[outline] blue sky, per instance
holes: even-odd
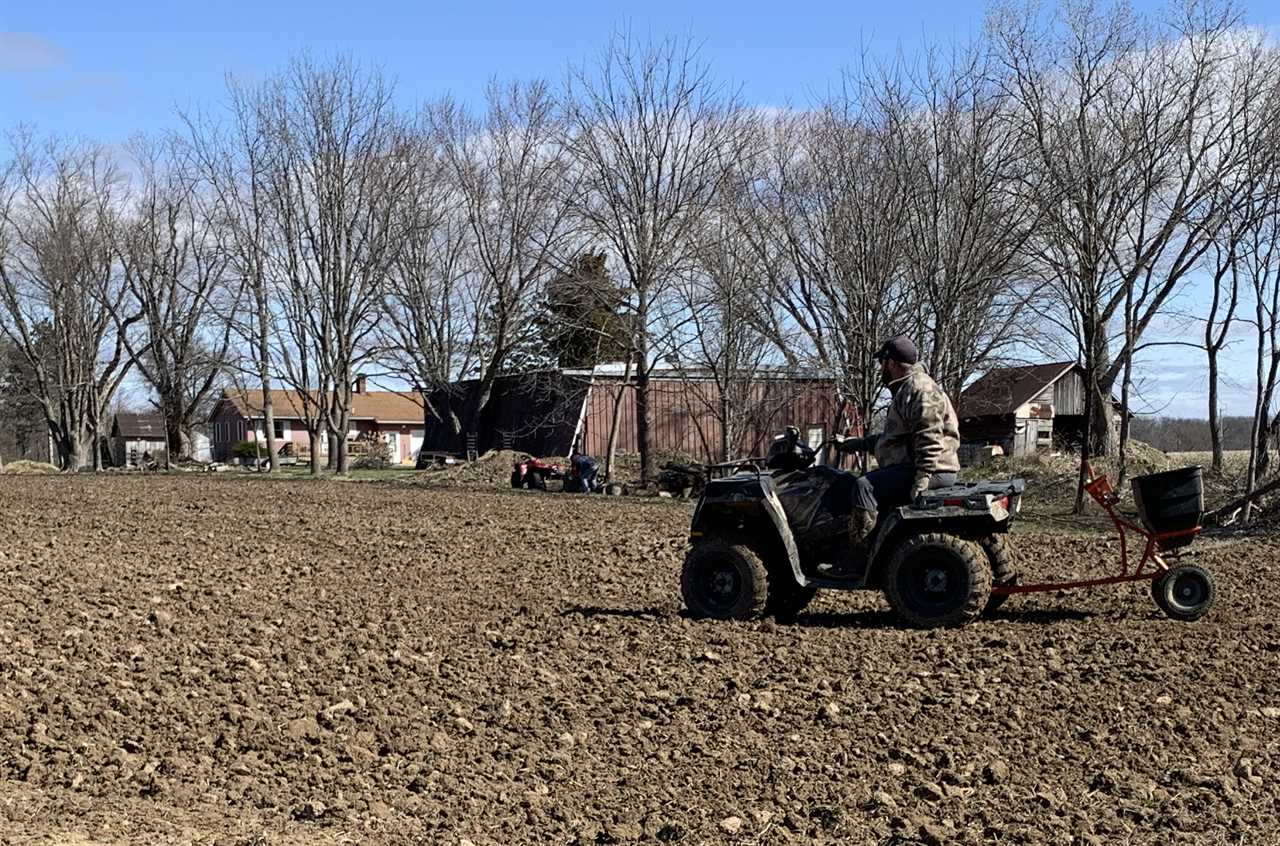
[[[745,2],[547,3],[483,2],[350,2],[271,0],[192,3],[0,0],[0,131],[25,122],[40,130],[76,134],[111,144],[122,143],[131,133],[175,126],[174,109],[218,103],[227,72],[250,80],[266,76],[296,52],[343,53],[379,66],[396,81],[405,104],[450,93],[465,100],[477,100],[489,78],[561,77],[566,64],[590,57],[616,28],[627,27],[639,35],[688,35],[700,41],[718,76],[739,87],[746,101],[764,105],[804,105],[838,79],[841,68],[854,64],[864,47],[875,57],[916,50],[923,41],[964,42],[981,32],[985,4],[971,0],[909,0],[869,4],[815,0],[801,4]],[[1142,364],[1144,377],[1152,386],[1152,405],[1171,413],[1203,415],[1202,355],[1164,347]],[[1280,3],[1254,1],[1247,16],[1251,24],[1280,25]],[[1231,353],[1233,379],[1248,379],[1247,349]],[[1236,389],[1223,398],[1230,412],[1247,410],[1247,392]],[[1160,9],[1158,2],[1138,0],[1138,8]]]

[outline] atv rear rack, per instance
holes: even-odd
[[[1089,579],[1021,585],[1017,584],[993,587],[992,594],[1006,594],[1042,592],[1142,581],[1154,581],[1189,554],[1184,548],[1201,530],[1199,526],[1175,532],[1155,533],[1136,523],[1116,510],[1120,499],[1107,477],[1095,473],[1091,465],[1085,463],[1086,479],[1084,489],[1103,509],[1111,520],[1119,539],[1119,575]],[[1129,533],[1133,533],[1143,539],[1141,556],[1135,566],[1130,567],[1130,552]]]

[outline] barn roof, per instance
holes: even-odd
[[[1014,414],[1018,408],[1041,392],[1044,388],[1058,380],[1077,365],[1073,362],[1053,362],[1048,363],[1001,368],[990,370],[962,392],[960,416],[964,418]]]
[[[423,420],[422,406],[410,395],[392,391],[367,391],[352,394],[352,419],[374,420],[384,423],[400,423],[421,424]],[[263,415],[263,392],[259,390],[240,391],[228,389],[224,393],[224,399],[231,404],[246,418],[257,418]],[[278,419],[302,419],[304,415],[304,403],[299,393],[291,391],[273,390],[271,396],[274,416]]]
[[[133,413],[117,413],[114,420],[113,434],[118,437],[146,440],[164,440],[166,436],[163,417],[159,414]]]

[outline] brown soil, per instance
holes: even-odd
[[[1205,542],[1202,560],[1217,577],[1220,600],[1208,619],[1179,624],[1160,616],[1143,586],[1013,597],[1000,617],[953,632],[898,629],[876,595],[822,595],[796,625],[693,622],[681,616],[677,584],[690,506],[664,501],[203,476],[0,478],[0,842],[590,844],[622,842],[1159,844],[1280,843],[1280,607],[1274,537]],[[1109,553],[1098,536],[1022,528],[1016,547],[1042,571],[1080,572]]]

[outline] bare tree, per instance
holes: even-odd
[[[1267,174],[1253,200],[1241,242],[1238,259],[1232,266],[1232,273],[1245,281],[1233,281],[1234,286],[1247,284],[1253,300],[1253,327],[1255,331],[1255,397],[1250,433],[1245,493],[1252,494],[1270,469],[1268,446],[1280,423],[1280,412],[1272,417],[1280,371],[1280,159],[1277,155],[1280,130],[1273,130],[1271,143],[1258,146],[1261,158],[1254,163]],[[1246,520],[1252,515],[1253,503],[1251,499],[1245,506]],[[1280,93],[1280,77],[1276,89]]]
[[[390,271],[404,238],[395,211],[412,182],[411,131],[392,100],[392,86],[377,73],[366,71],[344,58],[321,64],[301,57],[266,85],[264,105],[273,141],[269,146],[268,183],[278,241],[271,268],[278,294],[286,301],[279,356],[286,361],[287,380],[321,415],[334,450],[330,454],[337,472],[347,473],[353,387],[362,363],[376,359],[375,330],[381,302],[381,282]]]
[[[154,142],[139,138],[130,144],[140,178],[124,224],[117,229],[124,281],[134,308],[142,314],[135,343],[126,331],[121,334],[139,371],[154,392],[166,425],[167,457],[190,455],[192,426],[224,369],[231,335],[231,322],[216,320],[215,306],[226,282],[227,256],[208,199],[199,189],[199,176],[184,151],[171,140]]]
[[[203,189],[210,194],[228,264],[228,270],[237,283],[225,290],[229,295],[217,303],[222,320],[240,342],[235,360],[261,391],[261,409],[270,471],[278,471],[279,463],[274,424],[272,336],[275,323],[270,272],[276,235],[269,192],[269,167],[274,139],[269,127],[265,93],[243,86],[228,78],[227,107],[230,116],[225,125],[197,115],[182,115],[188,131],[189,154],[203,175]],[[243,377],[232,379],[243,390]],[[319,454],[313,437],[313,460]]]
[[[469,317],[478,350],[474,368],[479,385],[466,410],[464,426],[467,433],[478,433],[480,419],[491,398],[494,384],[511,360],[512,354],[536,331],[533,315],[544,286],[572,245],[571,198],[579,191],[561,143],[563,128],[554,98],[544,82],[502,85],[495,82],[488,87],[484,117],[474,117],[449,99],[435,105],[431,117],[449,173],[461,203],[471,255],[466,262],[476,276]]]
[[[748,429],[763,416],[761,405],[779,399],[763,389],[771,369],[780,359],[767,331],[779,318],[777,305],[768,294],[767,276],[760,256],[744,227],[750,219],[750,210],[743,207],[751,200],[746,189],[750,174],[742,174],[729,182],[705,220],[692,233],[691,264],[672,284],[679,307],[671,316],[669,337],[670,357],[688,383],[683,395],[703,443],[704,455],[723,462],[736,458]],[[719,436],[712,443],[700,422],[709,415]]]
[[[917,292],[906,285],[902,274],[908,205],[901,169],[892,165],[901,155],[893,147],[903,139],[887,130],[886,115],[872,102],[861,100],[861,82],[850,76],[844,89],[814,114],[783,114],[773,122],[765,177],[757,181],[755,243],[769,278],[769,294],[781,307],[784,319],[775,321],[770,333],[792,366],[805,366],[836,376],[839,406],[852,405],[863,423],[869,422],[880,387],[872,357],[881,338],[914,326],[918,308]]]
[[[1221,200],[1211,205],[1221,214],[1208,258],[1211,289],[1209,310],[1204,320],[1203,342],[1208,364],[1208,408],[1213,470],[1223,471],[1223,438],[1221,412],[1218,403],[1220,373],[1219,356],[1230,338],[1242,295],[1242,275],[1262,284],[1262,293],[1255,289],[1255,306],[1265,307],[1269,259],[1267,237],[1268,218],[1275,216],[1280,197],[1280,154],[1275,147],[1280,134],[1280,52],[1264,37],[1247,31],[1236,35],[1236,48],[1229,72],[1229,83],[1218,96],[1229,98],[1231,116],[1228,128],[1229,147],[1243,149],[1243,165],[1223,179],[1220,186]],[[1265,354],[1267,328],[1259,317],[1259,353]],[[1266,392],[1262,370],[1258,371],[1260,396]]]
[[[1016,146],[1007,142],[1004,114],[1007,96],[994,80],[991,51],[980,45],[961,49],[946,57],[936,49],[927,52],[922,69],[912,73],[905,97],[890,78],[880,106],[889,117],[885,130],[903,137],[892,145],[907,200],[902,273],[921,303],[918,336],[931,374],[958,405],[961,389],[988,362],[1026,340],[1025,308],[1035,291],[1025,271],[1024,249],[1036,223],[1034,208],[1018,199],[1016,189],[1022,166]]]
[[[140,316],[127,313],[127,300],[114,245],[119,178],[113,163],[101,147],[52,139],[39,144],[30,133],[20,131],[12,137],[13,157],[0,188],[0,247],[0,330],[16,345],[32,370],[35,386],[62,469],[74,471],[87,465],[100,469],[102,426],[112,397],[133,363],[123,337]]]
[[[1230,107],[1215,95],[1230,56],[1230,34],[1236,19],[1230,7],[1193,3],[1173,28],[1161,31],[1135,16],[1126,6],[1104,6],[1093,0],[1067,0],[1050,20],[1028,6],[1001,6],[994,15],[992,28],[1006,72],[1002,76],[1011,99],[1009,134],[1027,158],[1021,198],[1035,208],[1040,222],[1034,248],[1040,272],[1049,283],[1057,304],[1051,319],[1077,342],[1085,373],[1091,421],[1088,451],[1108,453],[1115,449],[1111,393],[1150,325],[1163,311],[1210,245],[1221,181],[1241,164],[1242,150],[1230,144]],[[1113,350],[1112,325],[1120,317],[1124,327]]]
[[[418,140],[411,186],[396,213],[403,217],[399,225],[406,239],[383,283],[382,320],[379,325],[379,345],[384,351],[384,361],[391,374],[412,386],[424,411],[424,430],[434,424],[446,426],[456,438],[462,431],[462,423],[451,401],[453,379],[474,367],[476,348],[467,320],[469,300],[476,277],[470,270],[471,251],[470,230],[462,200],[433,133],[424,132]],[[425,456],[418,456],[418,467],[425,467]]]
[[[653,361],[650,333],[668,285],[685,262],[691,233],[714,199],[728,164],[739,157],[743,111],[715,80],[691,43],[671,39],[658,43],[642,43],[627,35],[615,35],[594,66],[572,69],[568,83],[569,148],[584,182],[576,209],[593,237],[608,247],[630,292],[635,331],[633,354],[636,370],[636,413],[642,482],[652,477],[649,430],[649,376]]]

